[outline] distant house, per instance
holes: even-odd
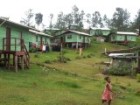
[[[111,31],[109,28],[92,28],[94,27],[90,28],[90,35],[95,37],[97,41],[103,42],[106,41],[106,40],[108,37]]]
[[[57,34],[54,38],[54,42],[56,42],[63,45],[63,46],[71,48],[86,47],[90,44],[91,38],[90,40],[91,37],[92,36],[86,33],[73,30],[67,30],[63,32],[61,32],[58,36]]]
[[[31,35],[29,35],[33,38],[30,39],[30,43],[29,47],[32,48],[34,47],[38,49],[38,50],[42,50],[42,46],[44,45],[49,47],[50,49],[50,42],[51,44],[50,40],[52,36],[49,35],[42,32],[35,30],[30,30],[32,29],[28,30],[31,32]]]
[[[133,32],[119,32],[118,30],[118,32],[110,35],[110,41],[113,42],[125,43],[129,42],[136,41],[138,34]]]
[[[62,30],[58,29],[59,28],[46,28],[44,31],[44,33],[54,36],[55,34],[56,33]]]

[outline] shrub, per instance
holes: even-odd
[[[71,60],[70,59],[66,57],[65,58],[65,53],[67,53],[66,50],[62,50],[59,55],[58,57],[58,61],[64,63],[68,63],[66,62]]]
[[[135,74],[133,73],[134,71],[131,66],[131,64],[123,61],[121,61],[119,62],[108,69],[108,71],[107,71],[109,74],[121,76],[130,75]]]
[[[35,53],[33,52],[37,52],[37,49],[35,48],[30,48],[29,51],[30,52]]]
[[[83,57],[80,56],[78,56],[74,59],[81,59]]]
[[[53,63],[49,60],[46,60],[45,63],[49,64]]]
[[[91,58],[91,55],[87,55],[87,58]]]
[[[136,91],[135,95],[140,96],[140,89],[136,90]]]
[[[86,56],[83,56],[83,58],[86,58]]]
[[[140,74],[136,74],[138,75],[136,77],[138,82],[140,82]]]
[[[35,58],[39,58],[39,54],[35,54],[34,56]]]

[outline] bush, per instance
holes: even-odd
[[[134,71],[131,66],[131,64],[123,61],[121,61],[119,62],[115,65],[114,65],[107,70],[109,71],[107,71],[109,74],[121,76],[130,75],[135,74],[133,73]]]
[[[74,59],[81,59],[83,57],[80,56],[78,56]]]
[[[49,64],[53,63],[49,60],[46,60],[45,63]]]
[[[138,82],[140,82],[140,74],[136,74],[138,75],[136,77]]]
[[[87,58],[91,58],[91,55],[87,55]]]
[[[38,51],[37,50],[36,48],[30,48],[29,51],[30,52],[34,53]]]
[[[35,54],[34,56],[35,58],[39,58],[39,54]]]

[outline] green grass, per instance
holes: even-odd
[[[39,66],[32,65],[32,69],[24,71],[21,71],[17,73],[6,71],[8,72],[6,72],[2,70],[0,72],[0,100],[0,105],[101,105],[101,99],[100,101],[101,96],[104,86],[105,83],[103,79],[103,75],[97,75],[96,74],[94,78],[89,78],[83,77],[57,70],[47,69],[42,69],[42,67],[37,67]],[[134,79],[133,79],[126,77],[111,77],[112,79],[113,86],[114,92],[118,94],[117,95],[114,99],[113,101],[113,105],[138,105],[140,102],[139,97],[140,99],[140,96],[135,94],[138,88],[139,90],[140,84]]]
[[[104,68],[104,65],[101,65],[100,62],[105,61],[109,61],[109,59],[101,54],[104,52],[104,48],[107,48],[107,50],[111,50],[127,48],[122,46],[105,43],[102,44],[96,41],[90,48],[83,50],[83,55],[78,59],[75,58],[79,55],[76,50],[65,49],[66,51],[65,56],[72,60],[66,63],[62,63],[56,62],[58,55],[59,57],[59,52],[39,53],[31,53],[31,63],[43,63],[47,60],[49,60],[53,63],[45,65],[53,68],[42,67],[36,64],[32,64],[29,70],[22,70],[16,73],[11,71],[0,69],[0,105],[101,105],[101,95],[103,91],[105,83],[104,80],[104,75],[101,74]],[[140,101],[140,84],[135,78],[111,76],[113,87],[113,92],[115,93],[115,97],[113,99],[113,105],[139,105]],[[91,54],[91,57],[86,57]]]

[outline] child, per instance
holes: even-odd
[[[111,105],[112,95],[112,89],[110,77],[109,78],[108,76],[104,78],[106,82],[105,88],[103,93],[102,96],[102,103],[104,104],[106,102],[109,104],[107,105]]]

